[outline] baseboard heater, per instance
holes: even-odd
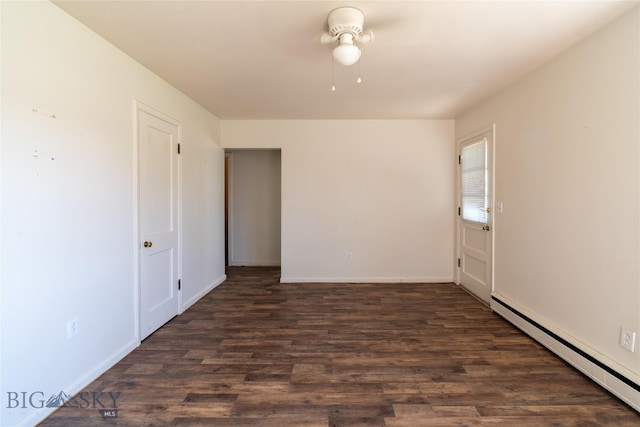
[[[592,355],[563,338],[499,298],[495,295],[491,296],[491,306],[492,310],[560,357],[607,390],[619,398],[640,413],[640,384],[627,376],[599,360]]]

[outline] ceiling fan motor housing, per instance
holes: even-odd
[[[337,37],[345,33],[349,33],[356,37],[362,34],[364,21],[364,14],[358,9],[350,7],[343,7],[332,10],[328,17],[328,22],[329,32],[332,36]]]

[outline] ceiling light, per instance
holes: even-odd
[[[336,61],[345,66],[349,66],[355,64],[359,60],[361,53],[360,49],[355,45],[353,43],[353,35],[349,33],[342,33],[339,38],[339,43],[337,47],[333,49],[333,56]]]

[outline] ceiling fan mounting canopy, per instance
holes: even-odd
[[[342,34],[349,33],[356,37],[362,34],[364,22],[364,16],[363,12],[356,8],[350,7],[341,7],[330,11],[328,18],[329,35],[338,37]]]

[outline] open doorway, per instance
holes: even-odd
[[[281,150],[226,150],[225,155],[225,256],[226,266],[281,266]]]

